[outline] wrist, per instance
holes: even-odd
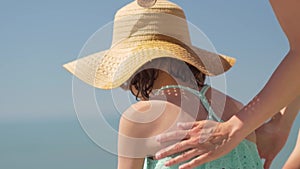
[[[246,133],[245,135],[245,126],[243,122],[236,116],[232,116],[228,121],[224,122],[227,127],[229,131],[229,138],[239,139],[240,140],[244,139],[247,135]]]

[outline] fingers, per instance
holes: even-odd
[[[196,126],[197,126],[198,123],[196,122],[187,122],[185,123],[179,123],[178,122],[177,127],[181,129],[186,130],[190,129]]]
[[[191,169],[201,165],[209,161],[208,156],[209,158],[209,153],[207,153],[202,155],[201,155],[198,157],[189,162],[184,164],[179,167],[179,169]]]
[[[214,122],[214,121],[207,120],[203,120],[201,121],[191,122],[181,123],[177,123],[177,127],[180,129],[185,130],[192,130],[196,132],[198,132],[205,129],[208,130],[208,129],[213,131],[214,130],[216,129],[219,123]]]
[[[191,148],[192,147],[189,140],[184,140],[184,141],[177,143],[162,150],[160,150],[157,154],[156,152],[155,158],[157,159],[161,159],[163,158],[171,155],[174,154],[184,151]]]
[[[174,158],[170,160],[165,163],[165,166],[170,166],[186,161],[191,159],[195,157],[200,154],[202,153],[197,149],[193,149],[191,150],[190,150],[186,152],[182,153],[184,154],[179,155]]]
[[[189,131],[187,130],[176,130],[178,131],[174,131],[159,135],[156,137],[156,141],[160,142],[160,143],[172,141],[177,141],[188,138],[190,136],[188,135]]]

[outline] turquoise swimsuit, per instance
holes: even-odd
[[[236,148],[226,155],[218,159],[204,164],[195,168],[196,169],[263,169],[263,166],[257,150],[256,144],[245,139],[236,147]],[[205,96],[205,94],[210,86],[204,86],[200,92],[196,90],[187,87],[176,85],[172,85],[170,86],[166,86],[162,87],[159,91],[166,89],[174,88],[178,88],[183,90],[188,91],[198,96],[202,104],[208,113],[208,119],[220,122],[222,121],[214,112],[210,106]],[[179,165],[176,165],[169,167],[164,166],[164,163],[172,158],[176,157],[179,154],[173,155],[160,160],[154,160],[150,157],[145,158],[144,166],[143,169],[178,169]]]

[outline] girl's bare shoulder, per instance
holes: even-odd
[[[141,138],[152,136],[156,134],[162,133],[167,127],[172,125],[172,124],[176,119],[181,110],[180,107],[166,101],[156,100],[152,100],[150,101],[141,101],[130,106],[122,115],[120,121],[120,131],[129,136]]]
[[[239,101],[226,93],[225,93],[213,88],[209,88],[209,89],[206,95],[211,105],[213,110],[215,110],[215,113],[219,115],[225,121],[238,112],[243,106],[243,104]]]
[[[175,130],[177,122],[182,119],[187,119],[184,121],[191,121],[186,113],[181,113],[181,108],[173,104],[166,101],[152,100],[154,101],[142,101],[132,105],[123,113],[120,120],[119,131],[119,147],[121,152],[132,153],[132,154],[137,153],[142,156],[152,155],[156,152],[162,148],[171,144],[171,142],[165,145],[162,145],[155,140],[155,136],[167,132]],[[137,150],[136,147],[144,147],[141,149]],[[125,144],[127,146],[121,146]]]

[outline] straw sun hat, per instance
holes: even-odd
[[[158,0],[155,5],[150,8],[143,8],[138,5],[136,1],[129,4],[122,8],[116,13],[114,22],[113,39],[111,48],[105,51],[98,52],[63,65],[67,70],[83,81],[95,87],[103,89],[110,89],[118,87],[128,80],[140,67],[154,59],[166,57],[174,58],[188,63],[192,65],[208,76],[218,75],[225,72],[233,66],[235,59],[227,56],[206,51],[192,45],[188,29],[188,25],[183,10],[178,6],[166,0]]]

